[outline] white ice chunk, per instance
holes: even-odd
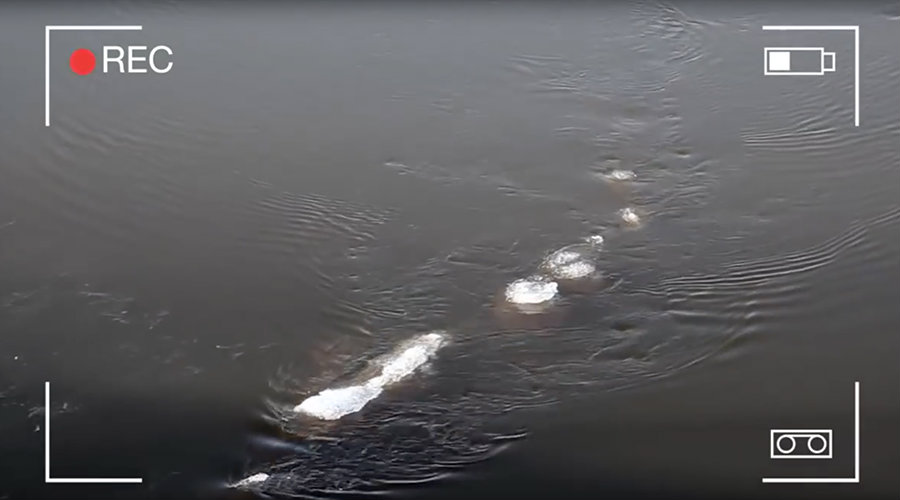
[[[375,383],[383,387],[398,382],[412,373],[427,362],[433,356],[443,343],[443,336],[436,333],[429,333],[418,338],[395,357],[389,360],[384,366],[381,375],[370,380],[369,384]]]
[[[596,245],[588,246],[581,244],[579,245],[571,245],[565,248],[557,250],[545,259],[543,266],[555,279],[570,280],[584,278],[594,275],[596,272],[596,265],[594,261],[594,255],[596,251]]]
[[[599,246],[603,245],[604,241],[604,237],[603,236],[598,234],[599,235],[591,235],[585,238],[585,241],[590,244],[594,246]]]
[[[576,262],[583,258],[581,253],[571,250],[563,249],[555,252],[548,257],[548,264],[552,266],[562,266]]]
[[[366,383],[366,384],[333,389],[326,389],[315,395],[308,398],[295,407],[294,410],[324,420],[335,420],[347,415],[361,410],[366,404],[380,395],[383,390],[380,385]]]
[[[507,286],[505,293],[505,297],[508,302],[516,304],[539,304],[547,302],[555,298],[558,292],[558,283],[537,277],[531,277],[514,281]]]
[[[260,472],[252,475],[237,482],[232,485],[232,487],[239,488],[245,487],[251,484],[262,482],[268,479],[269,475],[265,473]]]
[[[631,207],[622,209],[618,212],[620,217],[624,222],[628,224],[635,225],[640,224],[641,219],[638,213]]]
[[[362,384],[333,389],[326,389],[315,395],[308,398],[295,407],[294,411],[303,413],[324,420],[337,420],[346,415],[360,411],[363,407],[382,393],[385,388],[406,378],[430,360],[445,341],[445,337],[438,333],[432,332],[415,338],[401,345],[398,352],[384,358],[380,374],[368,379]]]
[[[607,177],[612,180],[621,181],[627,181],[632,180],[636,178],[636,174],[630,170],[617,169],[612,171],[607,174]]]
[[[560,279],[575,279],[587,277],[595,273],[596,267],[593,263],[586,261],[578,261],[560,266],[554,269],[554,276]]]

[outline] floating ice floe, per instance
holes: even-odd
[[[544,266],[553,277],[559,279],[576,279],[590,276],[596,272],[596,265],[590,260],[590,256],[578,251],[569,249],[561,249],[550,255],[545,261]]]
[[[360,411],[364,406],[377,397],[389,386],[407,377],[429,361],[446,341],[445,335],[436,332],[432,332],[414,338],[403,344],[392,354],[385,357],[379,374],[368,379],[361,384],[332,389],[326,389],[308,398],[295,407],[294,411],[324,420],[337,420],[346,415]]]
[[[541,269],[557,280],[577,280],[587,278],[596,277],[598,272],[595,260],[600,246],[599,243],[582,244],[568,245],[554,252],[547,257],[542,264]],[[600,242],[602,242],[602,236],[596,235]],[[596,241],[588,238],[589,242]]]
[[[383,388],[375,379],[371,379],[364,384],[333,389],[326,389],[315,395],[308,398],[295,407],[293,411],[300,412],[324,420],[336,420],[346,415],[360,411],[367,403],[376,398],[383,392]]]
[[[256,483],[264,482],[269,478],[269,474],[260,472],[247,477],[231,485],[231,487],[238,488],[244,488]]]
[[[544,304],[554,299],[558,293],[558,283],[539,276],[531,277],[514,281],[508,285],[505,291],[505,295],[506,301],[514,304],[527,305]]]

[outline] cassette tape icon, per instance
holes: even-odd
[[[832,459],[832,429],[770,429],[770,459]]]
[[[765,47],[764,52],[765,60],[764,75],[822,75],[826,73],[835,71],[835,52],[825,52],[824,47]]]

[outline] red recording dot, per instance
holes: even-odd
[[[95,69],[96,61],[94,54],[88,49],[81,48],[76,50],[71,54],[69,62],[72,71],[79,75],[86,75],[90,73]]]

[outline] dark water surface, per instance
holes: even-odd
[[[229,497],[386,491],[407,498],[685,498],[896,498],[900,493],[900,11],[895,3],[623,3],[605,5],[343,4],[327,7],[224,3],[30,3],[0,4],[2,123],[0,130],[0,497]],[[446,329],[451,341],[428,367],[339,423],[315,424],[293,415],[292,405],[361,371],[369,361],[418,333]],[[607,238],[598,262],[606,277],[603,286],[566,294],[553,314],[517,316],[498,307],[506,283],[530,275],[550,252],[594,234]],[[73,74],[66,64],[73,49],[113,44],[170,45],[174,67],[165,75]],[[822,46],[835,53],[836,71],[823,76],[763,77],[765,46]],[[834,429],[833,460],[769,460],[770,428]],[[53,477],[142,477],[141,485],[44,485],[44,381],[52,383]],[[765,476],[853,476],[853,381],[861,382],[860,484],[762,485]],[[47,24],[142,24],[143,32],[53,32],[50,50],[51,127],[43,127],[43,35]],[[852,32],[765,32],[762,24],[860,25],[860,127],[854,127]],[[258,471],[271,476],[246,492],[227,485]],[[637,227],[623,226],[618,211],[630,206],[643,218]],[[633,181],[611,181],[604,176],[617,169],[634,171]]]

